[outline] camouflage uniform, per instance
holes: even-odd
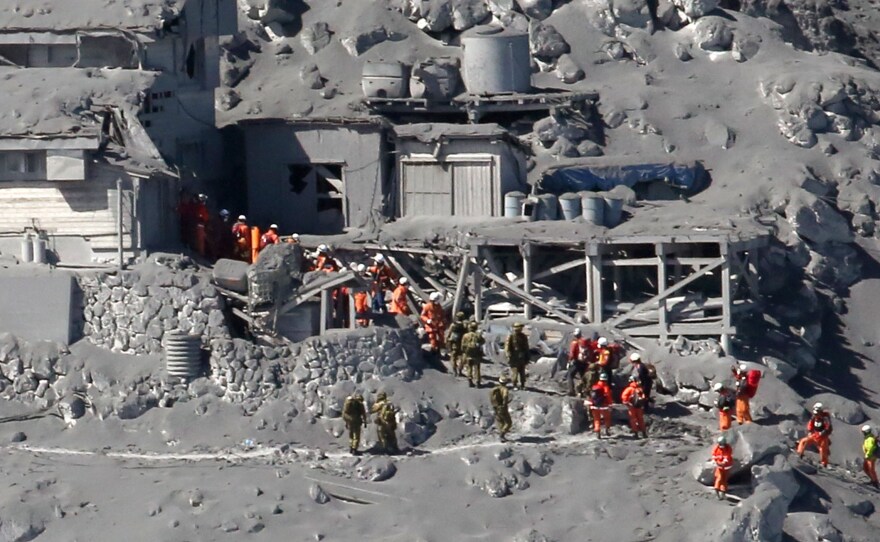
[[[383,391],[378,395],[376,403],[374,403],[371,410],[376,416],[374,420],[377,426],[377,438],[380,446],[385,453],[399,453],[396,434],[397,423],[396,418],[396,411],[393,405],[388,401],[387,396]]]
[[[462,358],[462,339],[465,334],[466,330],[465,314],[462,312],[457,312],[454,323],[452,323],[447,331],[446,341],[446,345],[451,361],[454,376],[462,376],[464,371],[464,361]]]
[[[504,348],[513,377],[513,384],[515,389],[525,389],[526,385],[526,366],[529,361],[529,346],[528,339],[522,330],[523,326],[521,323],[514,324],[512,333],[507,337]]]
[[[363,398],[360,393],[355,393],[345,399],[342,412],[342,416],[349,434],[350,446],[350,452],[357,455],[360,442],[361,430],[367,423],[367,416]]]
[[[469,327],[470,331],[463,336],[462,341],[462,345],[463,357],[468,366],[468,382],[471,387],[480,387],[481,381],[481,365],[483,354],[482,350],[485,340],[482,335],[478,330],[479,326],[477,322],[470,322]]]
[[[495,422],[498,429],[501,441],[505,441],[507,433],[511,430],[512,422],[508,407],[510,402],[509,392],[506,386],[507,378],[503,376],[500,377],[497,385],[490,391],[490,401],[494,410]]]

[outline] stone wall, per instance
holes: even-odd
[[[80,276],[78,282],[83,294],[84,337],[94,344],[118,352],[134,354],[162,353],[162,338],[165,332],[177,330],[201,336],[205,344],[215,338],[226,338],[230,336],[223,311],[223,300],[210,281],[210,275],[191,269],[176,270],[157,264],[147,264],[137,269],[114,274],[99,274]]]
[[[58,376],[63,376],[67,371],[59,362],[68,352],[64,345],[51,341],[39,341],[31,342],[20,339],[9,333],[0,333],[0,397],[7,399],[15,398],[37,402],[45,406],[52,403],[56,396],[51,386]]]

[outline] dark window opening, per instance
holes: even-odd
[[[185,61],[185,68],[187,76],[191,79],[195,77],[196,69],[196,51],[194,45],[190,45]]]
[[[308,177],[312,168],[306,165],[299,165],[296,164],[288,166],[290,174],[288,179],[291,189],[291,191],[297,194],[301,194],[308,185]]]

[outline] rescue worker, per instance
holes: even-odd
[[[746,374],[747,370],[747,366],[743,365],[735,366],[732,370],[735,381],[736,389],[736,418],[739,425],[753,422],[750,411],[750,397],[748,393],[748,387]]]
[[[250,262],[250,251],[251,253],[250,239],[251,235],[249,226],[247,224],[247,220],[245,215],[239,215],[236,222],[233,224],[231,229],[234,240],[234,250],[235,258],[246,262]]]
[[[208,197],[204,194],[198,194],[196,202],[193,208],[193,217],[195,221],[194,244],[194,248],[198,254],[205,256],[208,251],[208,238],[207,231],[210,220],[210,215],[207,204]]]
[[[483,354],[483,347],[485,340],[479,330],[479,324],[473,320],[468,326],[469,330],[462,338],[462,355],[467,364],[467,375],[469,387],[481,388],[481,366]]]
[[[634,435],[638,437],[640,433],[644,438],[647,438],[646,424],[644,418],[644,410],[647,403],[647,398],[642,388],[637,375],[633,373],[629,379],[629,384],[622,393],[621,399],[622,403],[627,405],[629,417],[630,427]]]
[[[499,376],[497,385],[490,391],[490,401],[494,410],[495,421],[501,441],[505,443],[507,433],[512,429],[512,422],[509,410],[510,397],[507,386],[508,378],[503,374]]]
[[[393,290],[397,281],[397,276],[386,262],[383,254],[379,253],[373,257],[374,264],[367,269],[372,278],[372,283],[371,287],[373,311],[377,313],[382,313],[386,312],[385,295],[386,290]]]
[[[652,400],[651,396],[655,377],[654,371],[652,371],[652,366],[650,367],[643,362],[641,353],[635,352],[630,355],[629,359],[632,367],[632,374],[636,375],[642,390],[646,398],[645,410],[647,411],[650,407]]]
[[[716,383],[712,388],[718,395],[715,402],[715,405],[719,413],[719,430],[724,431],[730,428],[732,424],[733,412],[735,401],[733,394],[730,390],[721,383]]]
[[[728,473],[733,465],[733,451],[725,435],[722,435],[717,438],[716,444],[712,450],[712,460],[715,465],[714,487],[717,498],[722,499],[726,498],[728,487]]]
[[[607,373],[600,373],[599,380],[591,389],[589,402],[591,414],[593,419],[593,426],[597,437],[601,438],[601,430],[604,425],[606,437],[611,435],[611,406],[613,401],[611,389],[609,383],[609,377]]]
[[[586,373],[591,363],[595,362],[596,346],[595,342],[582,337],[582,333],[580,329],[575,329],[574,336],[569,348],[568,361],[566,376],[568,384],[568,392],[569,396],[574,396],[576,392],[574,381],[575,376],[579,376],[583,385],[586,379]]]
[[[513,383],[514,389],[526,389],[526,367],[529,361],[529,344],[527,336],[523,332],[523,324],[518,322],[513,324],[512,331],[506,339],[504,348],[513,378]]]
[[[444,311],[440,303],[441,294],[438,292],[432,292],[429,297],[429,301],[424,304],[420,315],[420,319],[430,343],[432,352],[439,355],[441,348],[445,348],[445,337],[446,319]]]
[[[260,250],[265,249],[268,245],[280,243],[280,239],[277,232],[278,228],[277,224],[271,224],[268,231],[263,234],[260,239]]]
[[[377,438],[379,446],[384,453],[391,454],[395,454],[399,453],[396,432],[397,425],[396,414],[396,410],[389,400],[385,392],[380,392],[377,397],[377,401],[372,405],[371,412],[376,415],[374,420],[377,427]]]
[[[610,344],[606,337],[600,337],[597,342],[596,361],[599,367],[600,375],[605,374],[610,378],[611,372],[614,367],[616,361],[619,354],[620,346]]]
[[[833,430],[830,415],[824,408],[823,403],[816,403],[812,410],[813,414],[807,425],[808,435],[798,442],[797,451],[798,455],[802,458],[808,445],[815,445],[818,449],[820,456],[821,466],[828,467],[830,448],[830,435]]]
[[[466,324],[465,320],[466,316],[464,312],[459,312],[455,314],[455,319],[448,329],[446,338],[446,344],[452,367],[453,375],[462,377],[464,369],[464,361],[462,355],[462,339],[466,332]]]
[[[362,427],[366,427],[368,418],[366,412],[363,396],[359,392],[355,392],[345,399],[342,412],[342,417],[349,433],[350,452],[354,455],[359,455],[359,447]]]
[[[864,454],[863,469],[870,480],[870,484],[874,487],[880,489],[880,484],[876,473],[875,466],[878,450],[877,440],[872,428],[870,425],[863,425],[861,429],[864,436],[863,449]]]
[[[300,236],[298,233],[294,233],[289,237],[288,237],[286,242],[289,244],[299,244],[300,242]]]
[[[359,327],[368,327],[370,316],[370,307],[367,293],[365,289],[361,288],[353,292],[356,325]],[[366,266],[363,264],[358,264],[355,270],[359,275],[363,275],[366,270]]]
[[[214,259],[227,258],[232,255],[234,248],[234,240],[232,236],[232,230],[230,222],[230,212],[226,209],[221,209],[216,217],[209,222],[207,231],[208,241],[209,256]]]
[[[388,311],[393,314],[410,315],[411,311],[407,302],[408,296],[408,281],[406,277],[401,277],[398,282],[398,285],[392,293],[391,303]]]
[[[329,247],[325,244],[320,244],[317,248],[314,270],[329,272],[339,271],[339,267],[335,259],[330,254]]]

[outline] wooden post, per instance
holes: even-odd
[[[531,243],[525,243],[521,250],[522,251],[523,265],[523,275],[524,281],[523,288],[525,292],[531,294],[532,286],[532,247]],[[530,320],[533,316],[533,309],[532,304],[527,301],[524,301],[524,317]]]
[[[331,290],[327,289],[321,291],[320,298],[320,313],[319,334],[324,335],[328,329],[330,320],[332,300],[331,297]]]
[[[614,266],[612,269],[613,293],[614,301],[619,303],[621,299],[622,270],[620,266]]]
[[[590,263],[592,279],[592,306],[593,310],[591,319],[591,323],[595,324],[599,324],[603,322],[603,306],[602,271],[602,257],[599,253],[599,246],[592,246],[593,252],[590,256]]]
[[[482,289],[483,271],[478,263],[473,266],[474,267],[472,275],[474,298],[474,319],[479,322],[482,321],[483,314],[482,299]]]
[[[655,250],[658,258],[657,271],[657,290],[658,294],[666,288],[667,284],[667,256],[665,250],[665,246],[661,243],[656,243]],[[665,341],[668,339],[668,319],[667,302],[666,298],[661,298],[659,302],[659,309],[658,313],[660,334],[660,340]]]
[[[123,208],[123,187],[121,177],[118,177],[116,181],[117,203],[117,225],[118,244],[117,249],[118,267],[119,271],[122,271],[124,267],[124,262],[123,247],[124,243]]]
[[[592,321],[594,312],[592,306],[593,297],[592,288],[593,284],[592,277],[591,248],[588,242],[584,244],[585,263],[585,313],[588,320]]]
[[[454,296],[452,308],[452,316],[454,319],[455,316],[461,309],[465,291],[470,267],[470,257],[466,255],[462,259]]]
[[[349,328],[353,329],[357,328],[357,320],[355,315],[356,313],[354,293],[356,293],[350,289],[347,295],[348,299],[349,317]]]
[[[729,332],[732,326],[732,314],[731,283],[730,260],[731,256],[727,242],[722,242],[720,245],[720,252],[724,261],[721,267],[721,282],[722,300],[721,345],[726,355],[731,355],[731,339]]]

